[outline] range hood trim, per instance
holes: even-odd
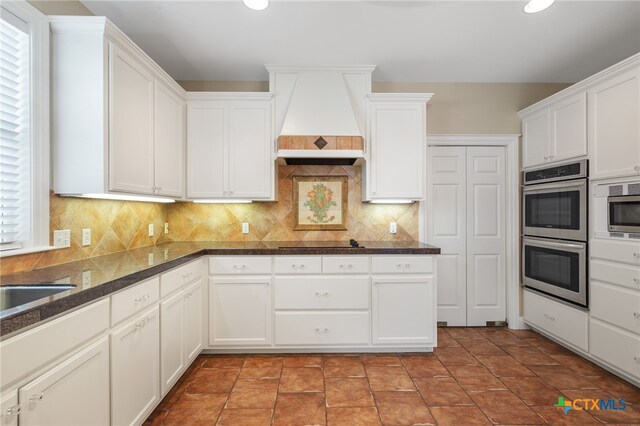
[[[287,165],[287,159],[300,159],[305,160],[304,163],[310,165],[322,163],[322,160],[341,159],[350,160],[354,160],[353,166],[363,165],[365,161],[364,151],[360,150],[328,150],[324,151],[316,150],[278,150],[276,162],[279,165]],[[314,163],[315,159],[319,162]]]

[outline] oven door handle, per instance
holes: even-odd
[[[560,248],[571,248],[583,250],[585,249],[585,246],[583,245],[567,243],[560,243],[548,241],[543,241],[536,239],[537,240],[529,239],[524,239],[524,243],[530,242],[532,244],[530,245],[546,246]]]
[[[570,182],[562,181],[564,182],[535,185],[524,186],[523,191],[526,192],[543,191],[549,189],[560,189],[577,187],[584,186],[586,187],[586,180],[582,179],[577,182]]]

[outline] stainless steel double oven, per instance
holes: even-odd
[[[523,172],[523,247],[522,251],[523,269],[523,283],[525,287],[583,307],[588,307],[587,281],[588,195],[588,168],[587,159],[577,162]]]

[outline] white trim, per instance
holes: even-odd
[[[31,186],[32,192],[31,203],[31,240],[28,245],[19,251],[32,250],[37,247],[48,246],[49,240],[49,220],[50,160],[49,107],[49,26],[48,17],[23,0],[16,0],[2,3],[2,7],[26,22],[29,28],[31,56],[30,61],[31,74],[30,79],[31,109]],[[3,252],[3,256],[19,252],[17,249]]]
[[[510,328],[518,329],[528,328],[524,322],[520,313],[520,302],[521,298],[520,283],[520,186],[519,153],[519,134],[498,134],[494,135],[427,135],[427,146],[504,146],[506,150],[506,239],[507,243],[506,252],[506,299],[507,321]],[[423,242],[427,226],[426,220],[427,216],[427,205],[423,202],[420,211],[420,238]]]
[[[17,249],[12,249],[4,251],[0,251],[0,258],[4,258],[13,256],[26,254],[38,252],[43,252],[60,249],[62,247],[48,246],[40,246],[38,247],[25,248]]]
[[[371,93],[367,95],[367,96],[370,101],[381,102],[402,102],[413,101],[427,104],[433,95],[433,93]]]
[[[318,72],[321,71],[333,72],[337,71],[345,73],[372,73],[375,69],[377,65],[295,65],[265,64],[265,67],[269,73],[294,73],[308,71]]]
[[[239,101],[254,102],[259,102],[270,101],[273,97],[273,93],[269,92],[186,92],[186,98],[187,102],[192,103],[213,101],[218,102],[235,102]]]

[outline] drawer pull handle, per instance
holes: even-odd
[[[640,355],[636,355],[634,356],[633,357],[634,361],[638,362],[639,360],[640,362]]]
[[[233,266],[234,270],[238,270],[245,271],[247,268],[247,266],[243,264],[244,265],[235,265]]]
[[[352,269],[353,265],[351,264],[341,264],[339,265],[340,269]]]
[[[635,279],[634,277],[634,282],[636,283],[640,283],[640,278],[636,277]]]
[[[188,279],[192,276],[192,272],[190,272],[188,273],[183,275],[183,279]]]
[[[640,165],[636,165],[634,168],[634,169],[636,172],[640,172]]]
[[[551,321],[555,321],[555,317],[547,314],[544,314],[544,317],[547,319]]]
[[[640,259],[640,252],[634,252],[633,255],[636,259]]]
[[[33,395],[28,399],[32,402],[36,402],[41,401],[44,397],[44,393],[40,392],[42,393],[38,393]]]
[[[150,318],[149,317],[145,317],[145,318],[139,321],[134,324],[134,328],[137,330],[143,329],[145,325],[150,322]]]
[[[634,312],[633,315],[636,319],[640,319],[640,312]]]
[[[316,291],[315,294],[316,296],[321,297],[326,297],[330,294],[327,292],[322,292]]]
[[[294,264],[292,264],[291,267],[292,270],[303,269],[304,269],[305,265],[303,264],[298,265]]]
[[[19,404],[17,405],[16,405],[7,409],[6,411],[6,415],[11,416],[18,416],[21,412],[21,408],[22,408],[20,404]]]
[[[398,264],[396,265],[397,269],[409,269],[411,266],[411,264],[407,263],[405,264]]]
[[[325,334],[329,332],[328,328],[315,328],[315,332],[318,334]]]
[[[145,303],[150,297],[151,296],[147,293],[136,299],[135,298],[134,303],[135,305],[139,305]]]

